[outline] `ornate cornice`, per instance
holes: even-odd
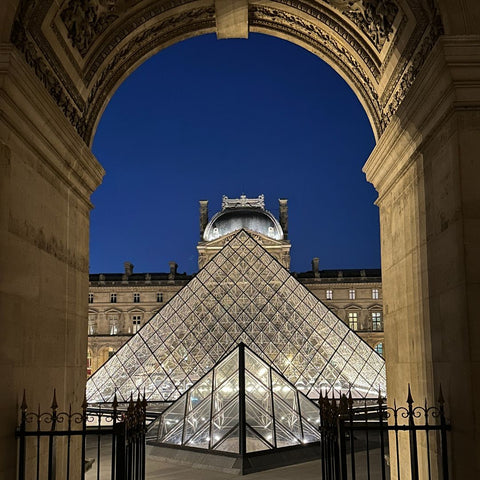
[[[388,124],[407,94],[410,88],[413,84],[420,70],[437,41],[443,33],[443,26],[439,16],[437,16],[427,30],[427,31],[414,53],[412,58],[408,64],[401,77],[396,84],[394,93],[385,101],[382,107],[382,114],[386,124]]]
[[[161,2],[138,0],[66,0],[59,4],[52,0],[21,0],[12,30],[11,39],[63,113],[82,138],[89,144],[99,115],[112,91],[130,68],[153,52],[178,40],[216,30],[215,5],[202,5],[196,0],[165,0]],[[249,7],[249,24],[253,31],[278,32],[312,48],[337,67],[361,95],[377,134],[380,135],[402,102],[438,38],[443,32],[439,16],[431,0],[251,0],[268,4],[251,3]],[[400,55],[393,55],[399,45],[403,45]],[[398,38],[409,31],[409,38]]]
[[[301,0],[274,0],[275,3],[290,7],[309,16],[313,19],[317,20],[333,31],[347,43],[359,56],[364,62],[374,77],[378,79],[380,72],[381,62],[377,54],[369,45],[350,33],[348,26],[344,20],[339,16],[334,15],[331,11],[320,9],[321,5],[313,5]]]
[[[78,108],[51,67],[51,63],[42,55],[36,45],[31,39],[22,24],[16,21],[13,27],[11,37],[12,42],[23,55],[28,65],[32,67],[38,79],[42,82],[46,89],[55,101],[62,112],[83,139],[86,131],[86,124],[84,119],[82,107]]]
[[[170,10],[174,10],[194,2],[197,0],[170,0],[166,2],[155,3],[146,7],[122,22],[120,30],[116,29],[112,29],[104,35],[101,48],[94,49],[84,68],[84,79],[86,85],[88,85],[107,58],[120,43],[129,35],[145,26],[146,23],[157,17],[164,14]]]

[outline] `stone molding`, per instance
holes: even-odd
[[[159,4],[145,0],[122,0],[111,2],[96,0],[65,1],[58,5],[50,0],[21,0],[13,27],[11,39],[59,107],[86,143],[90,144],[101,113],[113,91],[127,73],[150,54],[177,41],[216,30],[215,2],[208,0],[172,0]],[[301,0],[255,0],[249,6],[249,22],[252,26],[251,30],[291,38],[328,61],[354,87],[369,116],[377,137],[381,135],[403,100],[442,29],[434,4],[415,0],[327,0],[323,3]],[[406,31],[409,35],[407,43],[397,41]],[[401,56],[392,54],[402,44]]]
[[[56,181],[59,179],[81,199],[85,206],[85,213],[91,210],[90,195],[100,184],[104,174],[104,170],[81,138],[62,114],[43,87],[34,73],[20,56],[18,51],[10,44],[2,44],[0,48],[0,75],[2,79],[2,86],[0,93],[3,102],[4,122],[8,116],[9,121],[8,128],[16,134],[22,141],[24,145],[28,146],[44,164],[48,166]]]
[[[480,36],[461,37],[444,36],[439,39],[401,105],[375,147],[363,168],[369,182],[373,184],[379,194],[378,203],[396,181],[415,159],[416,154],[431,135],[455,110],[480,111]]]

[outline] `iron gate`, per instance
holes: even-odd
[[[440,388],[440,396],[436,406],[428,406],[427,401],[421,406],[415,406],[409,387],[408,391],[407,406],[397,407],[395,401],[393,407],[387,406],[381,396],[374,402],[363,401],[360,406],[354,402],[351,395],[343,395],[340,399],[320,397],[321,419],[321,442],[322,480],[390,480],[390,472],[394,471],[397,479],[408,478],[413,480],[426,479],[449,480],[447,433],[451,428],[445,418],[445,403]]]
[[[120,408],[116,396],[110,408],[88,409],[85,399],[81,412],[72,412],[71,404],[68,411],[59,412],[55,390],[49,412],[29,411],[24,393],[21,409],[20,425],[17,429],[18,447],[18,480],[28,479],[67,480],[78,478],[84,480],[89,469],[88,480],[99,480],[102,472],[105,479],[105,469],[109,471],[111,480],[145,480],[145,460],[146,402],[144,395],[142,400],[139,395],[136,402],[131,398],[125,409]]]

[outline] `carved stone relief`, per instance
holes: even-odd
[[[385,43],[393,32],[393,27],[394,21],[400,9],[393,0],[325,0],[331,5],[340,11],[357,25],[370,39],[379,52]]]
[[[63,86],[51,69],[49,64],[44,58],[38,50],[34,42],[31,41],[22,23],[16,20],[13,27],[11,37],[11,41],[24,56],[27,64],[33,68],[37,77],[43,84],[55,101],[61,110],[83,139],[86,129],[86,125],[83,116],[83,112],[76,108]]]
[[[388,124],[402,102],[417,76],[428,55],[438,39],[443,33],[443,26],[439,16],[437,16],[430,27],[412,58],[412,59],[397,84],[398,86],[395,92],[383,107],[383,116],[385,124]]]
[[[87,144],[92,134],[97,118],[112,89],[133,64],[161,46],[171,44],[175,39],[215,30],[215,9],[213,5],[194,8],[165,18],[165,12],[193,0],[176,0],[148,5],[124,22],[121,29],[115,30],[116,18],[120,24],[122,13],[141,0],[67,0],[56,15],[59,27],[63,23],[69,36],[57,45],[49,44],[41,29],[42,19],[56,3],[51,0],[21,0],[12,31],[11,39],[64,114]],[[310,45],[342,70],[358,89],[365,101],[378,133],[382,132],[408,91],[442,30],[440,22],[431,20],[436,18],[434,10],[428,11],[428,17],[416,32],[416,38],[411,40],[387,81],[387,86],[380,92],[376,89],[383,80],[384,64],[390,58],[388,52],[380,60],[379,52],[387,41],[400,31],[394,31],[394,24],[401,25],[397,18],[401,11],[395,0],[324,0],[324,4],[301,0],[273,0],[279,5],[286,5],[285,10],[250,4],[249,23],[266,31],[279,31]],[[83,57],[103,32],[107,35],[87,64],[76,69],[79,78],[71,78],[56,56],[55,48],[68,49],[67,56],[71,53],[68,41]],[[142,28],[143,23],[161,14],[163,19],[149,29]],[[134,32],[138,32],[119,49],[119,43]],[[425,13],[425,7],[411,0],[419,11]],[[356,35],[353,25],[357,27],[364,35]]]
[[[96,38],[127,9],[126,0],[69,0],[65,9],[61,12],[60,16],[66,27],[72,46],[78,50],[82,56],[85,56],[90,46]]]

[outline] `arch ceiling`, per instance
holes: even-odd
[[[68,119],[87,144],[91,143],[100,116],[116,88],[128,74],[147,58],[166,46],[196,35],[215,32],[219,38],[247,37],[249,32],[259,32],[283,38],[302,46],[326,61],[350,84],[365,108],[375,133],[379,137],[402,101],[442,30],[442,26],[433,0],[128,0],[21,0],[11,34],[12,41]]]

